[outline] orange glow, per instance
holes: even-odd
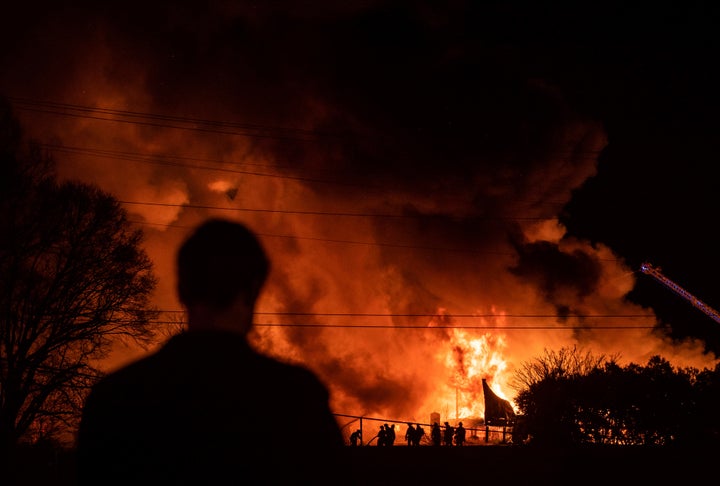
[[[528,118],[529,129],[516,140],[543,138],[543,142],[519,154],[511,143],[498,142],[489,153],[475,142],[476,126],[449,130],[451,140],[471,134],[462,149],[441,146],[432,130],[409,140],[396,140],[412,131],[380,106],[341,105],[342,96],[328,96],[324,83],[299,79],[301,72],[291,72],[276,92],[254,79],[236,80],[213,73],[181,71],[203,83],[218,79],[224,83],[205,88],[164,74],[145,48],[118,57],[114,43],[122,42],[98,26],[89,39],[81,36],[61,59],[73,59],[61,81],[54,79],[40,97],[31,87],[16,86],[11,94],[19,98],[62,100],[65,105],[88,108],[67,115],[18,110],[17,115],[30,137],[68,149],[54,151],[60,177],[95,184],[124,201],[130,219],[145,231],[145,247],[159,276],[154,305],[177,316],[181,308],[175,295],[174,252],[192,227],[209,216],[221,216],[244,221],[259,234],[273,261],[271,277],[258,305],[254,343],[268,353],[309,366],[330,385],[334,412],[426,423],[434,411],[443,419],[483,417],[482,378],[502,397],[513,400],[512,376],[522,363],[542,355],[543,350],[577,345],[598,354],[620,354],[622,363],[643,363],[657,353],[679,366],[714,366],[715,359],[704,354],[701,342],[672,343],[653,332],[654,312],[626,300],[636,281],[632,270],[605,245],[570,237],[557,219],[577,188],[597,173],[597,155],[608,143],[602,124],[574,112],[553,92],[536,105],[553,108]],[[528,264],[521,248],[547,252],[574,272],[567,276],[541,258]],[[120,345],[106,365],[111,369],[146,352]],[[238,76],[281,69],[285,63],[272,62],[272,69],[258,70],[237,65]],[[501,111],[510,130],[523,113]],[[92,109],[126,110],[135,116],[105,115]],[[357,136],[342,138],[327,127]],[[161,60],[179,69],[169,54]],[[178,82],[175,91],[161,83]],[[520,102],[507,109],[522,110]],[[231,65],[244,57],[233,55]],[[617,320],[601,316],[628,316]],[[607,329],[621,323],[625,329]]]
[[[558,319],[557,306],[569,306],[576,315],[633,314],[622,322],[651,326],[655,321],[650,311],[625,302],[624,295],[633,287],[633,274],[605,247],[562,237],[564,229],[552,219],[543,225],[532,222],[520,225],[528,240],[556,245],[560,253],[581,252],[602,263],[602,274],[593,293],[578,298],[574,287],[557,287],[550,299],[531,278],[521,278],[507,271],[518,258],[501,233],[473,243],[478,252],[452,251],[467,245],[446,231],[457,230],[451,223],[428,232],[410,219],[386,220],[333,214],[388,213],[388,201],[413,200],[431,214],[439,211],[425,192],[395,186],[379,192],[345,186],[319,185],[289,177],[272,156],[244,158],[248,141],[224,141],[227,162],[212,165],[230,171],[252,169],[229,178],[215,170],[183,165],[152,165],[136,159],[119,163],[84,153],[56,156],[62,176],[98,184],[124,201],[161,203],[166,205],[127,204],[130,219],[143,223],[145,243],[160,278],[155,300],[159,309],[181,309],[175,297],[174,250],[191,227],[208,216],[226,216],[246,222],[259,233],[274,261],[270,282],[259,304],[255,342],[262,350],[312,367],[330,386],[336,413],[428,422],[431,413],[438,412],[443,419],[484,417],[481,379],[485,377],[498,395],[512,401],[514,391],[509,385],[515,369],[544,350],[577,344],[599,353],[620,353],[626,361],[643,362],[657,352],[682,365],[703,365],[709,362],[697,342],[671,346],[647,329],[572,331],[572,326],[605,322],[572,317]],[[197,134],[181,136],[169,129],[152,134],[152,144],[138,128],[117,130],[112,122],[96,123],[89,142],[69,123],[52,124],[53,119],[29,118],[24,121],[31,128],[46,123],[70,146],[86,147],[105,139],[103,148],[143,154],[150,144],[156,150],[193,159],[218,160],[216,137]],[[120,347],[107,363],[111,369],[141,355],[144,351]],[[472,211],[470,207],[460,208],[456,199],[453,212]],[[254,175],[260,163],[262,175]]]
[[[452,371],[448,384],[449,391],[455,390],[455,397],[449,397],[455,400],[456,408],[455,412],[452,416],[457,419],[480,418],[484,417],[484,399],[482,391],[482,378],[487,379],[491,383],[505,383],[507,364],[504,360],[502,354],[505,343],[502,335],[487,333],[479,335],[472,335],[468,332],[460,329],[456,329],[451,332],[450,347],[445,352],[444,364],[448,370]],[[446,400],[444,408],[451,409]],[[504,397],[502,391],[498,389],[499,395]],[[442,398],[437,396],[436,400],[441,402]]]

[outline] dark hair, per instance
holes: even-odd
[[[186,305],[197,303],[203,303],[219,308],[226,308],[240,295],[245,296],[251,304],[256,300],[269,272],[270,264],[266,254],[257,237],[246,227],[239,223],[227,220],[214,218],[203,223],[187,238],[180,248],[177,255],[177,288],[180,301]]]

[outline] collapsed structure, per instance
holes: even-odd
[[[482,382],[485,406],[485,422],[486,426],[512,426],[515,420],[516,415],[512,406],[509,401],[500,397],[492,391],[486,380],[483,377]]]
[[[492,391],[486,380],[483,377],[482,381],[485,409],[485,415],[484,419],[485,429],[485,442],[489,442],[490,427],[502,427],[502,442],[506,442],[506,436],[508,429],[512,430],[516,420],[516,414],[510,402],[500,397]]]

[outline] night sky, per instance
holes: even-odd
[[[652,8],[623,2],[283,2],[184,2],[182,6],[161,2],[22,3],[0,29],[0,93],[9,98],[28,135],[46,144],[58,163],[59,175],[96,183],[123,200],[132,220],[143,226],[160,281],[156,301],[160,310],[180,309],[173,295],[172,251],[190,227],[209,215],[237,217],[256,229],[277,259],[261,323],[282,321],[277,312],[312,314],[303,323],[421,325],[464,323],[462,316],[482,316],[482,323],[539,328],[483,337],[512,367],[548,348],[576,344],[643,363],[656,351],[679,363],[713,366],[720,349],[720,325],[638,269],[645,260],[713,308],[720,309],[717,281],[720,265],[715,225],[720,93],[718,9],[713,2],[655,2]],[[421,380],[407,364],[457,342],[450,332],[326,330],[270,327],[258,337],[260,345],[307,363],[336,385],[339,412],[425,417],[433,379],[446,380],[440,371]],[[664,327],[677,341],[674,345],[653,331],[583,330],[572,326],[604,326],[624,323]],[[503,369],[489,367],[483,371],[511,396]],[[450,381],[475,394],[465,375]],[[411,381],[423,381],[417,390],[408,388]],[[540,330],[544,325],[568,330]]]

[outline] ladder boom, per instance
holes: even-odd
[[[695,307],[703,312],[717,322],[720,323],[720,314],[711,307],[661,273],[660,269],[648,263],[643,263],[640,268],[642,272],[651,276],[667,287],[687,300]]]

